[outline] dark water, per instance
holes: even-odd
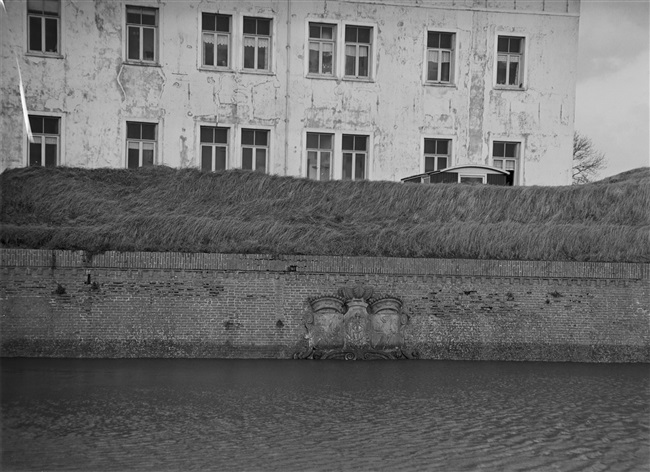
[[[650,384],[647,365],[608,365],[472,362],[401,361],[387,362],[220,360],[110,360],[2,359],[2,470],[247,470],[303,471],[307,470],[566,471],[643,471],[650,467]]]

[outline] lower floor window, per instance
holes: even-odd
[[[509,173],[506,179],[506,185],[514,185],[518,183],[518,167],[520,147],[520,143],[516,142],[509,142],[495,141],[493,144],[493,150],[492,154],[494,167],[505,170]]]
[[[140,167],[153,166],[155,162],[157,131],[157,124],[153,123],[127,122],[127,168],[131,169]]]
[[[28,153],[28,166],[40,166],[53,167],[58,164],[60,143],[60,118],[54,117],[34,115],[30,115],[29,120],[34,142],[29,142]]]
[[[242,136],[241,140],[242,148],[242,169],[266,172],[268,165],[268,130],[242,129]]]
[[[207,171],[217,171],[226,170],[227,164],[228,128],[219,127],[201,126],[200,130],[201,148],[201,169]]]
[[[307,133],[307,177],[316,180],[330,180],[331,176],[332,146],[333,140],[333,134],[311,133]]]
[[[342,148],[343,152],[342,161],[342,180],[362,180],[367,178],[368,141],[368,136],[358,135],[343,135],[342,139],[343,143]]]
[[[424,142],[425,172],[431,172],[441,170],[446,168],[449,166],[451,145],[450,144],[450,140],[446,139],[425,139]]]

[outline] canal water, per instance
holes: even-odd
[[[187,360],[2,359],[2,470],[157,471],[173,470],[264,471],[385,471],[643,471],[650,467],[650,383],[647,365],[412,361],[347,362],[343,361]]]

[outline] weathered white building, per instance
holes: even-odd
[[[352,179],[393,180],[450,166],[477,164],[507,168],[517,186],[570,184],[578,39],[579,0],[396,0],[316,1],[296,0],[242,1],[194,0],[5,0],[6,11],[1,11],[2,169],[36,164],[90,167],[132,167],[152,164],[213,170],[239,168],[320,179]],[[19,90],[20,70],[34,142],[28,139]]]

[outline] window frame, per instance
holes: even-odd
[[[344,80],[361,81],[373,81],[375,76],[377,31],[377,26],[373,24],[350,22],[345,22],[341,28],[341,35],[342,39],[341,46],[342,51],[340,55],[342,64],[340,77]],[[346,39],[347,27],[360,28],[370,28],[369,43],[349,42]],[[368,48],[368,76],[361,76],[358,74],[359,58],[359,46],[366,45]],[[347,48],[349,44],[356,46],[355,59],[355,75],[347,75],[346,68]]]
[[[124,127],[125,145],[125,168],[130,170],[129,163],[129,141],[140,143],[138,150],[138,169],[146,166],[142,166],[143,157],[143,148],[142,143],[153,143],[153,159],[152,166],[160,165],[163,162],[160,153],[162,148],[159,144],[161,137],[161,122],[153,120],[138,118],[126,118]],[[140,124],[155,125],[155,137],[153,140],[141,138],[128,138],[128,130],[129,124]]]
[[[256,155],[258,149],[266,149],[266,167],[264,173],[269,175],[271,172],[271,164],[272,134],[272,128],[253,126],[241,126],[238,131],[237,135],[237,139],[239,154],[239,167],[243,170],[249,170],[254,172],[258,171],[256,168]],[[243,136],[245,131],[251,131],[255,132],[262,131],[267,133],[267,141],[266,145],[248,144],[243,144]],[[244,169],[244,149],[249,148],[253,149],[251,157],[252,169]]]
[[[58,0],[58,14],[56,16],[42,12],[42,14],[30,12],[28,1],[25,2],[24,10],[25,14],[25,53],[29,55],[54,58],[62,58],[63,44],[63,39],[62,28],[64,13],[64,6],[62,0]],[[56,19],[56,32],[57,50],[53,52],[46,51],[46,32],[47,28],[45,19]],[[31,18],[41,18],[41,50],[30,49],[31,44]]]
[[[455,142],[453,137],[449,136],[422,136],[421,149],[422,160],[421,165],[422,173],[432,172],[445,169],[453,166],[452,161],[454,153],[454,146]],[[447,141],[448,145],[447,154],[445,155],[437,153],[428,153],[426,150],[428,140],[439,141]],[[430,157],[434,158],[435,166],[435,170],[426,170],[426,165],[427,157]],[[447,165],[441,169],[439,167],[439,158],[443,157],[447,159]]]
[[[340,168],[341,170],[340,179],[353,181],[362,180],[370,180],[370,150],[372,145],[371,134],[363,134],[363,132],[341,132],[340,148],[341,152]],[[343,148],[346,136],[361,137],[366,137],[366,151],[353,149],[351,150]],[[356,169],[357,155],[360,154],[365,154],[364,171],[364,176],[360,180],[356,175]],[[348,154],[352,152],[351,174],[351,178],[349,179],[344,178],[344,170],[346,154]],[[356,142],[352,145],[355,146]]]
[[[232,161],[232,145],[233,135],[234,135],[232,126],[211,122],[197,122],[197,139],[198,157],[197,168],[203,171],[203,149],[204,145],[208,145],[213,148],[211,154],[212,163],[212,169],[208,172],[219,172],[215,169],[216,159],[216,153],[215,148],[220,147],[225,148],[225,170],[233,168]],[[226,144],[218,143],[204,143],[202,139],[202,128],[205,127],[223,129],[226,131],[226,136],[227,140]]]
[[[45,139],[48,137],[56,136],[57,140],[57,149],[56,162],[54,167],[64,166],[62,149],[64,141],[64,116],[57,113],[38,111],[32,111],[28,113],[28,117],[54,118],[58,120],[58,134],[54,135],[50,133],[34,133],[30,122],[30,130],[32,133],[32,137],[42,137],[41,148],[41,162],[40,166],[47,167],[45,163]],[[30,145],[33,144],[29,139],[26,128],[24,126],[24,141],[26,144],[24,148],[24,161],[25,167],[30,167]]]
[[[307,18],[306,23],[305,60],[305,76],[312,78],[336,79],[338,77],[339,37],[340,25],[336,22],[323,21],[322,19],[314,20]],[[322,73],[322,44],[332,44],[332,73]],[[310,55],[311,51],[310,46],[312,42],[319,43],[319,72],[310,72]],[[311,37],[311,29],[312,25],[322,27],[331,27],[333,31],[331,40]]]
[[[230,71],[234,70],[234,64],[235,58],[234,51],[235,25],[236,23],[234,14],[218,11],[214,11],[200,10],[198,17],[199,45],[198,49],[199,53],[198,65],[199,69],[203,69],[213,71],[217,70]],[[214,52],[213,57],[215,64],[211,65],[205,64],[205,44],[203,40],[203,35],[212,33],[216,39],[220,35],[227,35],[227,54],[228,64],[225,66],[218,65],[218,58],[217,43],[215,42]],[[215,15],[215,28],[218,28],[216,21],[218,17],[227,17],[229,22],[229,32],[203,30],[203,15]]]
[[[514,162],[515,166],[512,176],[512,186],[523,185],[523,158],[524,140],[510,137],[498,137],[490,140],[490,157],[491,165],[496,168],[507,171],[506,166],[506,161],[510,161]],[[495,156],[495,144],[504,144],[504,155],[507,151],[506,144],[516,144],[516,157],[505,156]],[[503,161],[501,167],[497,165],[496,160]]]
[[[457,62],[458,46],[458,31],[442,28],[425,28],[424,35],[424,53],[423,62],[424,66],[423,75],[423,84],[430,86],[446,86],[448,87],[456,85],[457,70],[456,69],[458,61]],[[433,80],[429,79],[428,73],[429,55],[429,51],[438,51],[440,54],[446,51],[450,52],[449,81]],[[428,45],[428,39],[429,33],[447,34],[451,36],[451,49],[443,48],[430,48]],[[440,66],[441,62],[439,58],[438,74],[441,75],[441,70]]]
[[[324,181],[329,180],[334,180],[335,156],[337,141],[335,132],[331,130],[315,130],[309,129],[304,131],[304,148],[305,156],[304,160],[305,170],[304,174],[305,178],[312,180]],[[314,134],[319,136],[319,145],[320,143],[320,136],[327,135],[331,137],[331,146],[329,149],[320,147],[318,148],[309,147],[309,134]],[[327,179],[321,179],[322,173],[321,169],[322,155],[323,152],[329,152],[330,154],[329,170]],[[317,152],[317,178],[310,177],[309,156],[310,152]]]
[[[494,64],[493,81],[495,89],[508,90],[519,90],[523,91],[527,89],[527,83],[528,75],[526,72],[526,59],[528,56],[528,48],[529,40],[527,35],[514,32],[508,32],[500,31],[495,34],[494,55]],[[499,53],[499,38],[521,39],[520,53]],[[511,61],[510,60],[511,57],[517,56],[519,65],[518,70],[518,84],[511,85],[507,83],[509,75]],[[508,56],[506,68],[506,83],[502,84],[498,83],[499,60],[499,56],[504,54]]]
[[[241,66],[240,70],[244,73],[265,74],[273,74],[275,69],[274,64],[275,56],[273,52],[274,43],[276,22],[275,18],[262,15],[241,15],[240,26],[241,26],[239,35],[241,47],[241,55],[240,53]],[[269,21],[269,35],[252,34],[244,32],[244,24],[247,19],[264,20]],[[263,69],[258,68],[259,58],[258,54],[259,48],[259,38],[268,38],[268,47],[267,68]],[[251,68],[245,66],[246,62],[246,37],[248,36],[255,39],[254,58],[255,67]]]
[[[162,9],[157,6],[150,6],[149,4],[137,5],[132,5],[126,4],[124,10],[124,62],[128,64],[144,66],[160,66],[160,58],[162,54],[161,48],[162,44],[160,40],[160,32],[162,21]],[[128,15],[130,9],[141,10],[151,10],[155,12],[155,26],[142,24],[128,23]],[[153,45],[154,51],[154,60],[147,60],[143,59],[144,51],[144,38],[143,29],[153,29],[154,33]],[[129,32],[130,28],[138,28],[139,32],[138,59],[129,58],[130,41],[129,36]]]

